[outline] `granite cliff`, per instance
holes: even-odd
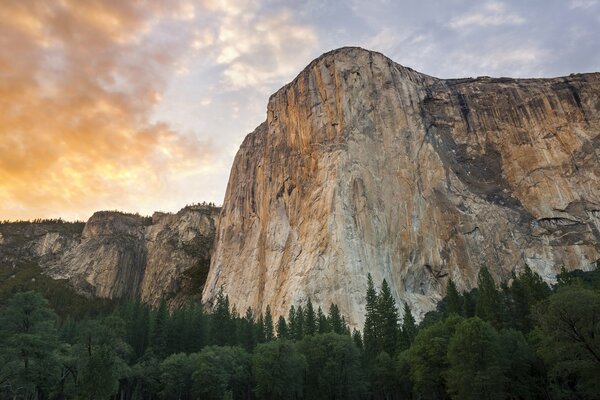
[[[117,212],[97,212],[85,223],[68,223],[57,221],[6,223],[0,224],[0,267],[5,268],[17,268],[24,263],[36,263],[44,274],[56,279],[66,279],[76,291],[85,295],[106,298],[139,297],[143,301],[156,307],[163,296],[175,308],[194,296],[198,296],[208,269],[219,208],[198,205],[186,207],[174,214],[155,213],[151,218]]]
[[[266,121],[247,136],[235,157],[218,226],[215,248],[202,299],[210,305],[221,286],[238,309],[264,310],[269,303],[275,315],[285,314],[291,305],[311,301],[326,308],[334,301],[354,326],[362,325],[368,272],[377,284],[386,278],[399,305],[406,301],[420,316],[441,299],[450,276],[462,290],[474,287],[479,267],[486,264],[498,281],[507,279],[526,264],[550,281],[561,267],[588,269],[600,256],[600,74],[579,74],[553,79],[520,79],[500,78],[438,79],[402,66],[380,54],[357,48],[343,48],[321,56],[269,99]]]

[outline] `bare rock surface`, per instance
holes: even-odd
[[[153,306],[157,306],[163,296],[174,308],[199,295],[208,270],[219,208],[202,205],[186,206],[177,213],[155,213],[152,218],[112,211],[96,212],[85,224],[50,221],[9,223],[0,223],[0,268],[17,268],[21,263],[37,263],[44,273],[55,279],[67,279],[78,292],[86,295],[107,298],[138,298]]]
[[[418,316],[431,309],[443,295],[449,276],[464,290],[475,287],[479,267],[487,264],[496,280],[504,280],[527,264],[549,281],[562,268],[589,268],[600,256],[600,74],[579,74],[553,79],[519,79],[501,78],[437,79],[399,65],[383,55],[358,48],[343,48],[321,56],[269,99],[266,121],[246,137],[235,158],[218,226],[216,245],[202,299],[210,304],[222,286],[237,309],[264,310],[269,303],[275,315],[286,314],[290,306],[310,300],[325,308],[336,302],[353,326],[362,326],[368,272],[378,284],[386,278],[399,305],[407,301]]]

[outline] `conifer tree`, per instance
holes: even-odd
[[[354,342],[358,349],[362,351],[363,349],[363,342],[362,337],[360,331],[359,331],[355,328],[352,333],[352,337]]]
[[[404,350],[408,349],[414,340],[417,333],[416,323],[409,306],[408,307],[408,303],[404,303],[403,316],[402,321],[400,350]]]
[[[332,303],[329,310],[329,318],[328,316],[329,323],[333,332],[339,334],[345,334],[344,324],[342,320],[339,309],[337,305]]]
[[[288,337],[288,329],[286,321],[284,317],[280,316],[278,320],[277,327],[277,338],[280,339],[287,339]]]
[[[363,341],[365,350],[368,356],[375,356],[378,352],[378,335],[379,331],[377,315],[377,308],[378,298],[370,272],[367,277],[366,308],[365,324],[363,330]]]
[[[495,327],[499,329],[502,325],[502,298],[489,271],[486,267],[482,267],[479,272],[478,279],[478,287],[476,309],[476,315],[480,318],[491,323]]]
[[[294,330],[292,333],[295,340],[300,340],[303,338],[304,334],[304,311],[302,306],[301,305],[297,307],[296,312],[296,319],[295,323]]]
[[[167,354],[167,335],[169,314],[167,309],[166,302],[164,298],[162,298],[157,312],[154,321],[151,339],[151,345],[154,352],[158,357],[165,357]]]
[[[271,312],[270,305],[267,305],[265,314],[264,323],[264,337],[266,342],[272,341],[274,338],[274,334],[273,321]]]
[[[256,335],[254,324],[254,318],[252,310],[250,307],[247,308],[245,316],[241,319],[239,327],[239,332],[238,336],[241,344],[244,349],[249,352],[253,350],[256,345],[257,340]]]
[[[377,301],[377,317],[380,322],[380,329],[381,341],[379,350],[387,352],[390,355],[394,355],[396,350],[399,331],[398,328],[398,322],[399,318],[396,303],[391,293],[390,287],[384,278]]]
[[[297,326],[296,311],[294,305],[291,305],[289,310],[287,324],[288,322],[288,334],[290,339],[294,339],[295,337],[295,333],[297,330],[296,324]]]
[[[226,345],[233,344],[235,340],[235,327],[231,318],[228,296],[225,295],[222,288],[221,288],[217,296],[216,303],[212,319],[210,335],[212,342],[217,345]]]
[[[320,306],[319,305],[317,313],[318,329],[318,333],[323,334],[331,331],[331,328],[328,321],[326,316],[323,312]]]
[[[265,335],[265,328],[264,321],[262,313],[261,313],[258,318],[257,322],[255,326],[256,335],[257,343],[264,343],[266,340]]]
[[[457,290],[456,286],[450,277],[447,284],[446,299],[446,310],[447,314],[454,313],[458,315],[463,315],[462,306],[462,300],[460,295]]]
[[[317,321],[313,306],[310,297],[307,302],[305,313],[304,322],[304,335],[314,335],[317,331]]]

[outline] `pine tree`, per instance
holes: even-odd
[[[224,295],[223,289],[221,288],[217,296],[216,304],[212,318],[210,336],[212,343],[222,346],[234,344],[235,338],[235,327],[232,320],[230,312],[228,296]]]
[[[330,306],[328,319],[331,326],[332,332],[339,334],[344,334],[345,332],[344,325],[339,309],[337,305],[332,303]]]
[[[272,341],[274,338],[274,332],[272,316],[271,312],[270,305],[267,305],[265,314],[264,323],[264,337],[266,342]]]
[[[151,345],[154,352],[158,357],[164,357],[168,354],[167,344],[168,324],[169,314],[167,308],[165,299],[162,298],[154,320],[151,339]]]
[[[458,315],[463,315],[463,310],[462,300],[460,295],[457,290],[456,286],[450,277],[447,284],[446,299],[446,310],[447,314],[454,313]]]
[[[363,351],[363,343],[360,331],[359,331],[355,328],[352,333],[352,337],[355,344],[359,350]]]
[[[201,305],[194,303],[189,310],[189,318],[188,325],[186,329],[186,339],[185,352],[192,353],[200,351],[204,346],[208,344],[208,336],[209,336],[207,320]]]
[[[317,321],[316,317],[311,300],[309,297],[307,304],[305,312],[304,323],[304,335],[314,335],[317,331]]]
[[[298,330],[297,325],[297,320],[296,316],[297,314],[294,305],[291,305],[288,315],[288,334],[290,339],[295,339],[295,332]]]
[[[326,316],[323,312],[320,306],[318,308],[317,315],[318,329],[318,333],[321,334],[326,333],[331,331],[331,326],[330,326]]]
[[[478,291],[476,307],[476,315],[480,318],[491,323],[495,327],[499,329],[502,325],[502,298],[496,287],[494,280],[486,267],[482,267],[479,272],[478,279]]]
[[[256,323],[255,328],[257,343],[263,343],[266,341],[265,334],[265,330],[263,317],[262,313],[260,313]]]
[[[277,338],[280,339],[287,339],[288,337],[288,329],[286,321],[284,317],[280,316],[278,320],[277,327]]]
[[[297,307],[296,312],[296,322],[293,333],[293,338],[296,340],[301,340],[304,336],[304,318],[305,316],[304,311],[302,306],[301,305]]]
[[[417,329],[415,320],[413,316],[410,308],[406,302],[404,305],[401,331],[402,343],[400,344],[401,350],[405,350],[409,348],[413,341],[417,333]]]
[[[366,304],[366,311],[365,322],[363,330],[363,341],[366,354],[370,357],[375,357],[378,353],[378,335],[379,331],[377,313],[377,309],[378,297],[372,279],[371,274],[368,274],[367,281]]]
[[[255,347],[257,342],[257,338],[255,330],[254,318],[252,310],[250,307],[247,308],[245,316],[241,319],[239,327],[239,332],[238,336],[241,344],[244,349],[249,352],[253,351],[254,347]]]
[[[399,334],[398,325],[399,316],[395,301],[391,293],[390,287],[384,278],[382,284],[377,303],[377,317],[381,323],[380,327],[381,341],[379,350],[384,351],[390,355],[394,355],[396,350],[398,335]]]

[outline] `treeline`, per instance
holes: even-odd
[[[291,308],[287,316],[274,320],[269,307],[263,315],[253,315],[249,309],[241,316],[222,293],[218,297],[214,311],[206,314],[197,303],[169,313],[164,300],[156,311],[137,301],[126,302],[107,314],[84,318],[58,317],[42,296],[35,292],[18,293],[2,308],[0,316],[0,398],[23,399],[381,399],[598,399],[600,395],[600,271],[560,273],[556,286],[551,288],[536,274],[527,268],[507,285],[496,286],[487,269],[481,268],[477,289],[460,294],[452,281],[448,281],[448,293],[444,300],[417,325],[408,306],[398,311],[386,281],[378,289],[370,278],[366,297],[366,315],[363,333],[351,331],[336,305],[331,305],[328,310],[314,309],[311,302]]]
[[[0,224],[8,225],[9,224],[19,225],[36,224],[84,224],[84,222],[79,220],[71,221],[66,221],[61,218],[47,219],[41,218],[37,218],[32,220],[4,220],[0,221]]]

